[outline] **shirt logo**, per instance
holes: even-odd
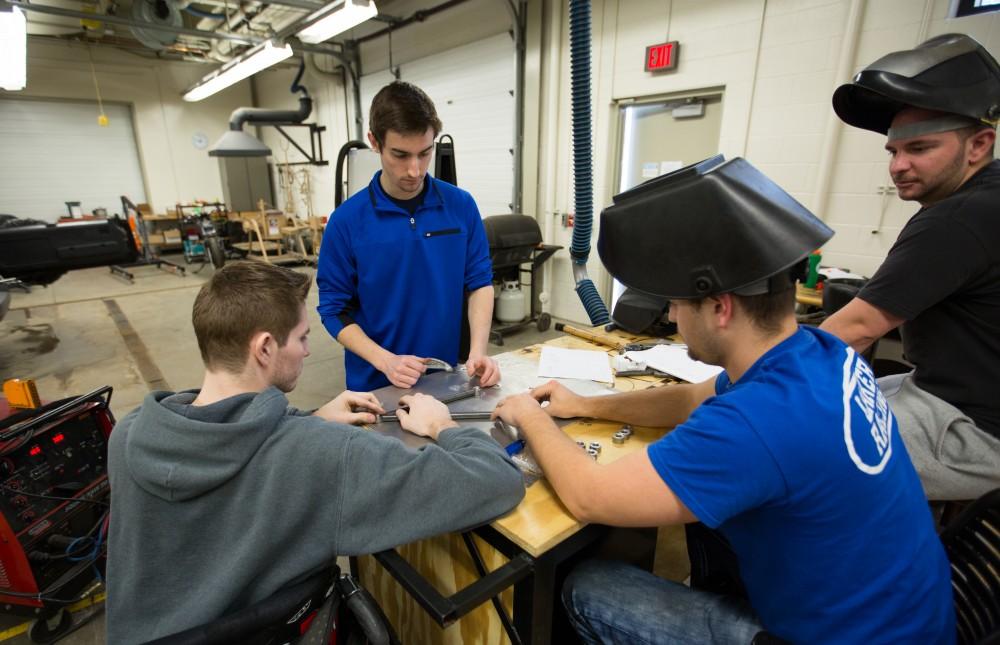
[[[893,418],[884,395],[878,387],[872,369],[854,350],[848,347],[843,370],[844,439],[850,458],[859,470],[870,475],[877,475],[883,471],[891,455],[891,434]]]

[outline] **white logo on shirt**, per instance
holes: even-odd
[[[873,373],[868,364],[849,346],[843,368],[844,439],[851,459],[860,471],[875,476],[883,471],[891,455],[891,439],[892,417],[884,396],[878,387]],[[870,449],[864,451],[878,457],[878,463],[869,464],[858,453],[855,443],[855,435],[853,431],[856,423],[859,430],[868,430],[857,434],[859,439],[869,437],[873,441],[874,452]]]

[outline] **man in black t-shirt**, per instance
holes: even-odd
[[[995,126],[1000,113],[1000,66],[978,42],[968,36],[952,34],[934,38],[911,50],[892,53],[871,64],[834,93],[833,106],[839,117],[850,125],[886,134],[892,178],[901,199],[918,202],[922,208],[907,222],[880,268],[854,299],[821,325],[861,351],[890,330],[901,326],[905,357],[916,366],[911,373],[881,378],[879,383],[897,418],[900,431],[930,500],[971,499],[1000,486],[1000,267],[1000,162],[994,160]]]

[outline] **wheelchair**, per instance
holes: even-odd
[[[371,595],[348,574],[341,575],[339,567],[335,564],[304,580],[280,590],[268,598],[209,623],[151,641],[145,645],[223,645],[235,643],[250,645],[399,645],[399,640],[387,619]]]

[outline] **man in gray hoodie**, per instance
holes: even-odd
[[[345,392],[311,414],[291,407],[284,395],[295,387],[308,351],[305,299],[312,281],[308,276],[264,263],[229,263],[201,288],[194,305],[193,324],[206,370],[201,390],[149,393],[142,405],[118,422],[110,439],[109,462],[112,502],[108,555],[107,640],[115,644],[144,642],[208,622],[260,600],[330,564],[336,556],[370,553],[441,533],[482,524],[512,509],[524,495],[521,476],[502,448],[481,430],[458,427],[442,403],[421,393],[402,397],[410,412],[399,411],[403,428],[437,441],[419,450],[407,448],[400,441],[348,425],[370,422],[383,410],[372,393]]]

